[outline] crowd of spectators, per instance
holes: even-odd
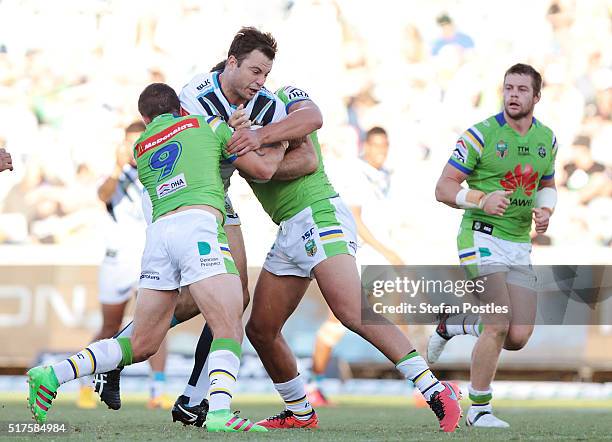
[[[391,144],[387,168],[392,172],[389,215],[395,222],[391,237],[406,258],[420,245],[453,249],[459,214],[434,202],[434,184],[460,133],[473,124],[501,110],[501,84],[504,71],[515,62],[532,63],[544,76],[542,98],[534,115],[555,131],[560,145],[557,161],[557,183],[560,190],[559,204],[548,235],[537,242],[550,245],[579,244],[583,247],[610,247],[612,243],[612,155],[608,144],[612,138],[612,57],[611,6],[606,0],[520,0],[507,7],[487,0],[460,1],[440,0],[401,3],[391,0],[379,0],[375,7],[350,0],[284,0],[209,2],[190,0],[162,1],[70,0],[0,0],[0,146],[12,154],[14,171],[0,173],[0,243],[100,244],[99,227],[106,214],[95,193],[98,182],[114,168],[116,146],[121,143],[124,128],[138,118],[136,103],[139,92],[151,81],[165,81],[178,90],[197,72],[207,71],[221,59],[238,27],[251,24],[274,34],[279,43],[279,52],[267,85],[271,89],[290,83],[306,90],[322,109],[325,121],[320,136],[333,181],[350,181],[351,170],[341,166],[359,155],[362,134],[374,125],[386,128]],[[246,184],[237,175],[232,182],[232,197],[243,221],[250,263],[260,265],[271,242],[275,227],[266,220]]]

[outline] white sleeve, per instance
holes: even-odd
[[[275,104],[275,111],[271,122],[276,122],[281,120],[287,117],[287,114],[285,105],[283,101],[275,95],[274,94]]]
[[[208,116],[206,111],[197,99],[198,93],[198,87],[202,88],[210,84],[210,81],[205,74],[198,74],[189,82],[183,87],[179,95],[180,104],[182,109],[191,115],[199,115]]]

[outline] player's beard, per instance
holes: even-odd
[[[517,111],[513,111],[506,105],[504,106],[506,114],[512,119],[517,121],[522,119],[526,117],[532,113],[534,109],[534,105],[533,101],[529,103],[527,107],[525,107],[521,106],[521,109]]]

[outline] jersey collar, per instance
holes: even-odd
[[[504,113],[503,111],[498,114],[495,117],[499,125],[503,127],[507,122],[504,115]],[[536,121],[535,117],[532,117],[532,125],[535,124],[536,124],[537,120]]]
[[[219,90],[221,95],[231,109],[235,110],[238,106],[231,103],[225,94],[221,86],[220,82],[220,78],[221,72],[217,71],[215,71],[212,75],[213,83],[215,87]],[[245,108],[249,105],[250,100],[243,104],[244,108]]]
[[[151,124],[157,121],[160,121],[172,118],[178,118],[181,116],[178,114],[164,113],[166,114],[161,114],[156,117],[153,120],[152,119],[150,124]]]

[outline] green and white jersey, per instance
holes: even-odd
[[[151,200],[153,209],[152,221],[154,222],[162,215],[183,206],[192,205],[209,205],[221,211],[225,218],[224,191],[220,173],[219,162],[223,159],[234,160],[235,156],[229,157],[224,149],[231,136],[231,128],[218,117],[187,116],[183,117],[166,114],[161,114],[148,124],[145,131],[135,143],[134,150],[139,178]]]
[[[316,132],[312,132],[309,136],[315,148],[319,164],[317,169],[314,173],[289,181],[280,181],[272,180],[265,183],[249,182],[254,193],[264,209],[276,224],[292,217],[307,207],[318,201],[333,197],[337,195],[324,170],[321,151]],[[279,89],[276,94],[285,105],[287,112],[296,102],[310,99],[307,93],[295,87],[286,86]]]
[[[550,179],[554,176],[554,165],[557,152],[557,142],[552,130],[534,118],[531,126],[525,137],[518,134],[506,121],[502,112],[471,127],[461,135],[448,162],[454,167],[468,175],[467,181],[469,188],[488,193],[498,190],[510,190],[514,192],[509,196],[510,204],[502,217],[490,215],[479,209],[466,210],[461,224],[462,228],[477,230],[485,228],[485,232],[502,239],[518,242],[529,242],[532,219],[532,211],[540,181]]]

